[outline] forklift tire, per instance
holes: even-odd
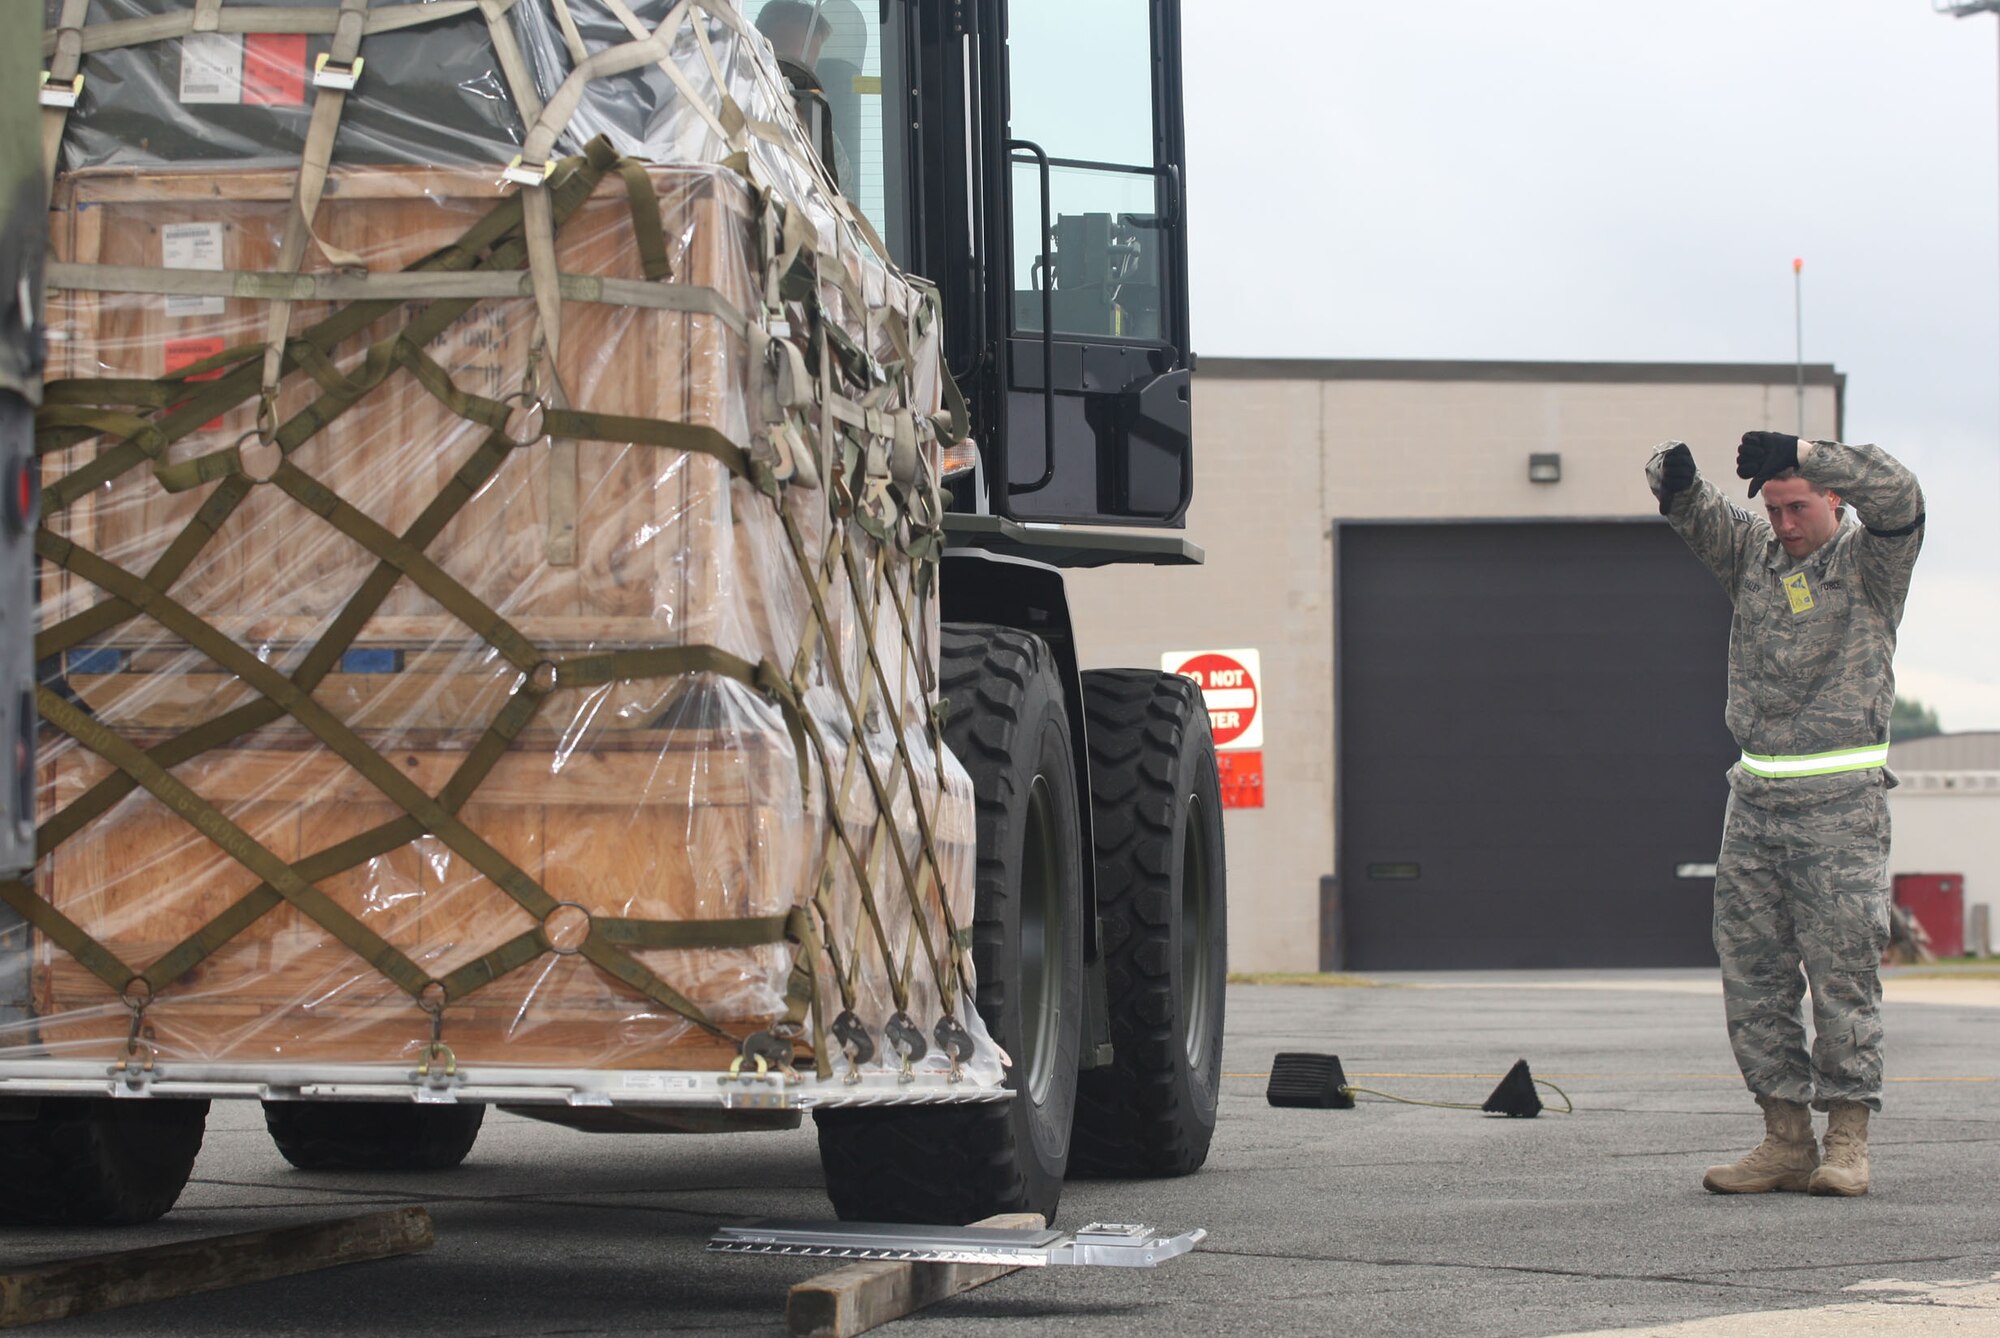
[[[949,703],[945,741],[971,775],[976,807],[977,853],[973,947],[979,1014],[1012,1063],[1006,1084],[1017,1093],[1011,1101],[957,1106],[822,1110],[814,1114],[828,1194],[842,1219],[958,1225],[1000,1213],[1033,1212],[1053,1221],[1067,1169],[1080,1049],[1083,981],[1081,812],[1063,687],[1053,657],[1039,637],[984,624],[946,624],[942,636],[942,690]]]
[[[363,1102],[269,1101],[262,1103],[266,1127],[278,1151],[295,1168],[311,1171],[425,1172],[451,1170],[464,1161],[476,1141],[486,1106],[472,1103],[436,1104]]]
[[[1098,902],[1109,996],[1114,1062],[1082,1073],[1071,1165],[1076,1174],[1113,1177],[1180,1176],[1199,1170],[1207,1156],[1217,1117],[1226,976],[1226,882],[1218,766],[1202,695],[1182,676],[1142,670],[1106,670],[1082,675],[1090,757]]]
[[[107,1227],[137,1225],[159,1219],[174,1206],[186,1184],[203,1140],[209,1101],[172,1098],[123,1099],[43,1097],[25,1118],[11,1118],[19,1109],[0,1114],[0,1223],[62,1227]]]

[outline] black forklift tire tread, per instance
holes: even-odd
[[[1098,906],[1112,1019],[1114,1063],[1081,1074],[1071,1172],[1082,1176],[1163,1177],[1193,1174],[1208,1155],[1216,1114],[1212,1085],[1206,1109],[1185,1078],[1188,1059],[1174,1026],[1182,1001],[1176,997],[1172,928],[1181,908],[1170,873],[1180,852],[1175,849],[1175,814],[1181,803],[1176,777],[1185,748],[1206,746],[1207,722],[1200,691],[1183,677],[1142,669],[1091,670],[1082,675],[1091,767]],[[1219,1077],[1220,1017],[1212,1022]],[[1220,989],[1210,996],[1220,1008]]]
[[[202,1144],[209,1101],[158,1097],[145,1099],[43,1098],[33,1119],[0,1122],[0,1223],[55,1227],[108,1227],[138,1225],[156,1220],[174,1207],[188,1180]]]
[[[476,1141],[486,1111],[483,1103],[432,1104],[371,1102],[269,1101],[262,1103],[267,1131],[280,1154],[295,1168],[310,1171],[433,1172],[453,1169],[463,1162]]]
[[[1009,1101],[946,1108],[828,1109],[814,1113],[829,1196],[842,1219],[959,1225],[1003,1212],[1039,1211],[1052,1220],[1057,1198],[1046,1196],[1037,1201],[1015,1151]],[[995,787],[979,785],[980,774],[1008,767],[1032,679],[1054,671],[1051,654],[1039,638],[994,625],[953,623],[942,626],[939,694],[950,703],[944,730],[946,743],[973,776],[976,824],[982,834],[1004,818],[1005,802]],[[980,890],[1007,886],[1007,860],[980,840],[974,881]],[[975,952],[997,953],[1004,945],[1004,923],[976,915],[972,929]],[[983,1015],[1004,1005],[1007,982],[980,975],[977,998]],[[1075,1084],[1075,1068],[1056,1080]],[[1081,941],[1076,942],[1078,975],[1081,969]]]
[[[1019,1197],[1021,1176],[1012,1164],[1011,1137],[1001,1102],[955,1109],[821,1110],[814,1116],[828,1191],[840,1219],[845,1220],[961,1225],[1006,1210]]]

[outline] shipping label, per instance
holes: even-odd
[[[161,227],[162,263],[163,268],[220,272],[224,269],[223,226],[220,222],[167,224]],[[225,309],[225,299],[220,296],[170,295],[165,298],[165,314],[171,318],[222,315]]]
[[[179,101],[185,105],[216,104],[240,104],[243,100],[244,68],[244,42],[239,34],[210,33],[189,33],[182,39]]]

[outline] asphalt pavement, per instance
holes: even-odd
[[[1222,1119],[1207,1169],[1183,1181],[1072,1183],[1058,1225],[1105,1219],[1210,1231],[1202,1249],[1153,1271],[1071,1268],[1023,1271],[900,1322],[894,1329],[931,1337],[1038,1333],[1354,1333],[1512,1338],[1612,1330],[1703,1338],[1787,1332],[2000,1335],[2000,974],[1900,975],[1890,981],[1887,1107],[1872,1134],[1875,1192],[1856,1201],[1783,1195],[1719,1198],[1700,1189],[1701,1170],[1753,1145],[1762,1125],[1730,1062],[1712,972],[1396,975],[1369,987],[1231,986]],[[151,1228],[95,1233],[0,1231],[0,1266],[320,1219],[405,1203],[427,1204],[437,1225],[433,1252],[59,1322],[46,1331],[68,1335],[781,1333],[786,1288],[828,1266],[795,1259],[708,1255],[702,1248],[714,1226],[771,1217],[827,1217],[812,1130],[718,1136],[594,1136],[494,1113],[465,1167],[422,1176],[308,1174],[290,1169],[270,1146],[254,1103],[217,1103],[194,1181],[173,1215]],[[1271,1109],[1263,1098],[1271,1056],[1286,1049],[1338,1054],[1352,1082],[1416,1100],[1479,1102],[1516,1058],[1560,1086],[1577,1109],[1521,1121],[1365,1097],[1354,1110]]]

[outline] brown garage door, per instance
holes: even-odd
[[[1348,525],[1340,529],[1337,649],[1340,859],[1346,964],[1359,969],[1645,966],[1713,964],[1709,933],[1712,882],[1702,867],[1715,860],[1733,745],[1722,723],[1729,605],[1720,587],[1664,524],[1560,522],[1512,524]]]

